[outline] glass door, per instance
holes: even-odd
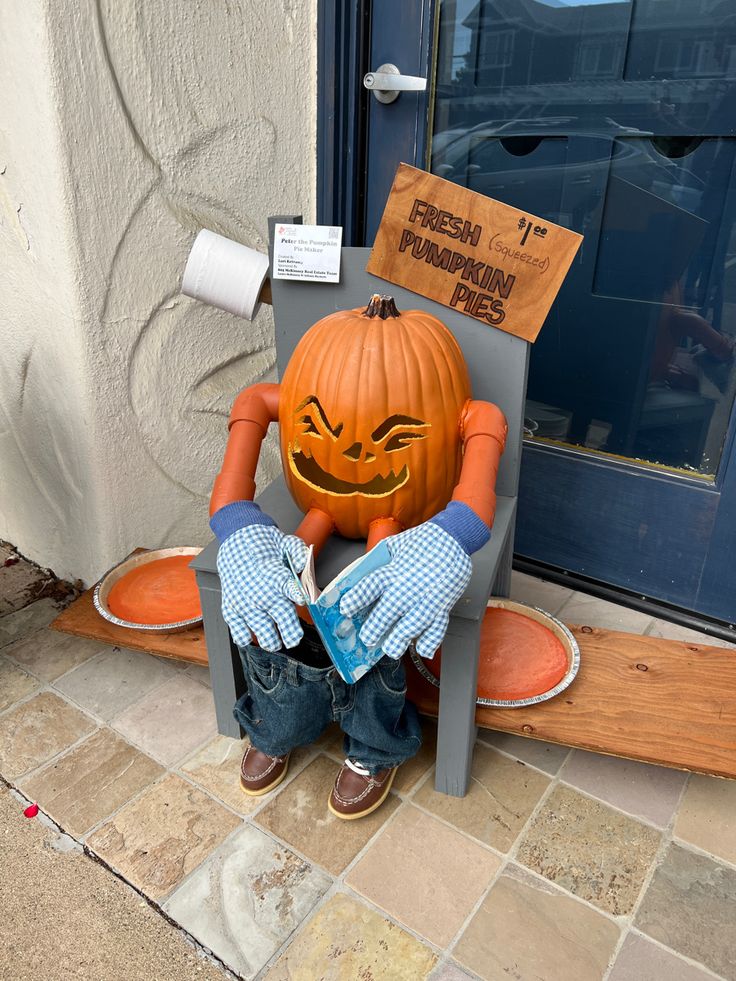
[[[728,0],[446,0],[435,5],[377,3],[373,7],[371,67],[391,61],[407,74],[427,74],[428,94],[405,93],[390,106],[370,99],[366,228],[371,241],[397,162],[406,160],[462,185],[584,234],[584,244],[532,351],[517,546],[519,556],[730,623],[736,618],[736,469],[733,413],[736,377],[736,9]]]

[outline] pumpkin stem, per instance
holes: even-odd
[[[400,317],[400,313],[397,308],[393,297],[387,295],[375,294],[372,295],[369,303],[362,315],[372,318],[377,316],[384,320],[390,318],[396,318]]]

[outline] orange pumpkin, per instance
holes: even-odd
[[[285,479],[295,501],[305,513],[314,507],[330,515],[339,534],[349,538],[366,538],[371,520],[391,517],[406,529],[431,517],[448,503],[459,476],[461,461],[461,412],[472,394],[466,365],[459,347],[449,330],[436,318],[417,309],[399,314],[392,297],[375,295],[366,309],[339,311],[320,320],[305,333],[291,357],[281,383],[279,409],[281,452]]]

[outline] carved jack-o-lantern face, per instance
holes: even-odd
[[[419,523],[441,509],[449,500],[458,477],[460,461],[460,416],[471,393],[465,364],[454,338],[438,320],[417,310],[400,315],[389,298],[374,298],[367,310],[341,311],[318,322],[304,335],[291,358],[281,384],[279,411],[282,458],[287,485],[303,512],[315,507],[329,514],[340,534],[352,538],[366,537],[371,520],[393,516],[404,528]]]
[[[364,495],[373,498],[387,496],[406,484],[410,476],[410,463],[406,458],[412,442],[426,438],[430,423],[402,413],[394,413],[380,422],[366,440],[354,439],[355,433],[346,433],[344,422],[332,425],[317,395],[310,395],[296,407],[297,425],[288,449],[289,467],[298,478],[315,489],[336,496]],[[325,469],[320,463],[322,445],[330,443],[345,459],[355,464],[356,480],[349,480]]]

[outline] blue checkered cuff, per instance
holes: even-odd
[[[462,502],[451,501],[445,509],[432,518],[429,522],[437,525],[453,537],[468,555],[473,554],[486,544],[490,538],[490,532],[486,524],[475,513],[470,507]]]
[[[210,519],[210,527],[221,544],[231,535],[238,530],[245,527],[258,524],[269,526],[275,526],[275,522],[270,516],[261,511],[260,507],[252,501],[233,501],[219,509]]]

